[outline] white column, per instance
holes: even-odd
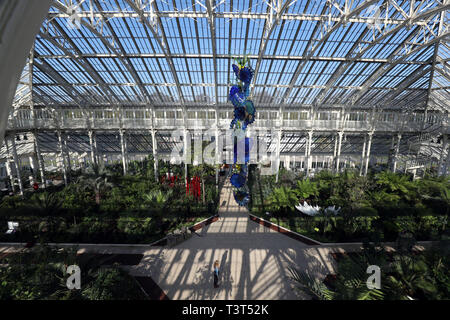
[[[154,162],[154,173],[155,181],[158,181],[158,156],[157,151],[158,153],[157,146],[156,132],[153,128],[151,131],[152,137],[152,150]]]
[[[340,172],[340,162],[341,148],[342,144],[343,132],[339,132],[338,135],[338,142],[336,156],[336,172]]]
[[[11,190],[14,194],[15,192],[15,182],[14,177],[11,166],[12,158],[13,158],[8,145],[8,140],[5,136],[5,144],[7,151],[6,168],[7,174],[9,177],[11,186]]]
[[[331,167],[330,167],[332,172],[336,172],[336,159],[337,153],[338,137],[336,133],[334,136],[334,141],[335,141],[334,145],[333,158],[332,157]]]
[[[362,176],[363,172],[364,163],[365,157],[366,145],[367,141],[367,137],[368,136],[364,135],[364,139],[362,151],[361,158],[360,170],[359,175]]]
[[[65,185],[67,186],[68,182],[66,167],[66,163],[63,150],[62,135],[60,130],[57,130],[58,142],[59,156],[60,154],[62,168],[64,180]]]
[[[448,141],[447,140],[447,135],[445,134],[443,135],[442,148],[438,165],[438,174],[439,176],[443,175],[443,166],[446,150]]]
[[[34,147],[36,155],[38,162],[39,169],[43,186],[46,187],[45,172],[45,164],[42,157],[38,140],[38,137],[36,133],[33,133],[34,145]]]
[[[305,154],[305,158],[306,176],[310,175],[309,174],[309,173],[311,166],[311,148],[313,132],[309,130],[308,134],[308,138],[306,146]]]
[[[17,179],[19,187],[20,194],[23,195],[23,186],[21,177],[20,170],[19,162],[17,152],[15,141],[15,137],[14,136],[11,138],[11,142],[12,148],[11,147],[12,154],[14,161],[14,166],[16,171]]]
[[[447,154],[446,160],[443,167],[442,172],[443,175],[447,175],[447,171],[450,164],[450,149],[449,147]],[[448,141],[448,138],[447,139]]]
[[[33,185],[34,182],[36,182],[37,178],[36,172],[37,170],[36,166],[35,155],[30,155],[29,158],[30,166],[32,173],[32,175],[30,177],[30,185]]]
[[[393,165],[392,171],[395,173],[396,171],[397,163],[398,153],[399,153],[401,137],[402,137],[401,134],[398,134],[397,139],[397,144],[395,148],[394,160]]]
[[[280,157],[280,146],[282,134],[282,131],[280,130],[278,130],[277,135],[276,156],[276,182],[278,182],[279,176]]]
[[[305,151],[303,164],[302,169],[305,170],[306,173],[307,171],[308,164],[307,166],[308,152],[309,136],[308,134],[308,137],[305,142]]]
[[[191,155],[187,153],[192,151],[190,150],[188,150],[188,137],[190,140],[190,136],[187,129],[185,127],[184,132],[183,142],[184,144],[184,149],[183,154],[184,152],[184,159],[185,183],[186,187],[188,183],[187,179],[188,177],[188,166],[187,162],[189,161]],[[189,141],[189,146],[191,143],[191,141]]]
[[[100,156],[98,151],[97,142],[97,135],[94,131],[93,139],[94,153],[95,159],[95,163],[98,164],[99,164],[100,160]]]
[[[216,184],[216,189],[218,188],[219,180],[219,174],[220,156],[221,150],[219,150],[219,131],[217,126],[218,122],[217,113],[217,109],[216,112],[216,122],[215,141],[215,155],[216,161],[215,165],[216,169],[215,168]]]
[[[126,153],[125,138],[126,140],[125,134],[123,130],[119,130],[121,147],[121,154],[123,166],[123,174],[126,175],[127,173],[127,166],[126,157]]]
[[[64,153],[67,159],[67,167],[69,171],[69,176],[72,169],[71,161],[70,157],[70,153],[67,144],[67,135],[65,132],[62,136],[63,142],[63,147]]]
[[[90,152],[91,163],[93,164],[97,164],[96,153],[96,145],[94,145],[95,134],[96,133],[91,130],[89,130],[88,133],[89,136]]]
[[[370,158],[371,146],[373,133],[371,131],[369,134],[368,132],[368,137],[369,137],[367,145],[366,159],[365,162],[364,176],[367,176],[368,169]]]
[[[290,171],[291,171],[291,166],[290,164],[291,160],[290,156],[285,156],[285,161],[286,169]]]

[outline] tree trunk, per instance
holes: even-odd
[[[99,192],[96,192],[95,199],[97,205],[101,204],[100,203],[101,197]]]

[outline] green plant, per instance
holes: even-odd
[[[319,190],[316,182],[311,181],[308,179],[304,180],[301,180],[297,181],[297,186],[295,190],[295,192],[299,200],[304,200],[308,199],[312,196],[317,197],[319,194]]]
[[[38,211],[38,216],[54,216],[61,212],[63,201],[59,197],[57,193],[47,192],[39,193],[33,195],[32,200]]]
[[[79,189],[84,191],[88,190],[94,193],[95,197],[95,202],[99,205],[102,197],[105,193],[113,187],[113,184],[109,182],[107,177],[103,176],[95,177],[97,178],[91,177],[81,176],[77,182]]]
[[[286,212],[289,210],[293,210],[294,206],[298,203],[298,199],[296,193],[292,188],[283,186],[281,187],[276,187],[268,198],[270,204],[271,210],[276,211],[274,212],[281,211]]]

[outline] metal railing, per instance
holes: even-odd
[[[251,125],[254,129],[280,128],[286,130],[305,130],[332,131],[343,130],[349,132],[365,132],[369,131],[396,132],[402,131],[421,134],[409,139],[410,144],[434,138],[443,130],[443,118],[422,130],[422,123],[415,121],[406,121],[403,126],[399,121],[378,121],[372,122],[367,120],[363,121],[319,120],[288,120],[274,119],[259,119]],[[91,112],[94,116],[90,119],[93,128],[100,129],[119,129],[122,120],[123,129],[151,129],[153,124],[155,129],[164,129],[171,130],[184,127],[191,129],[207,129],[215,127],[216,123],[216,119],[187,119],[185,120],[177,118],[154,118],[152,123],[152,118],[122,118],[121,121],[116,113],[110,118],[104,118],[96,115],[97,111],[87,110],[88,115]],[[67,130],[75,129],[76,130],[87,128],[89,120],[86,116],[82,117],[73,115],[78,109],[72,110],[63,110],[54,114],[44,113],[40,110],[35,110],[35,117],[32,117],[31,110],[19,110],[15,117],[10,117],[7,126],[7,130],[52,129],[56,127],[56,123],[55,119],[58,119],[60,129]],[[219,119],[217,124],[219,128],[224,129],[229,128],[231,119]],[[66,114],[71,114],[71,116],[66,116]]]

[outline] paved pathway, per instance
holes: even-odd
[[[172,248],[153,248],[145,252],[144,257],[139,265],[129,268],[133,275],[151,276],[171,299],[299,299],[293,288],[293,283],[288,277],[288,266],[295,264],[302,268],[306,268],[318,275],[326,275],[333,267],[327,248],[309,246],[249,220],[247,210],[237,205],[234,200],[230,183],[223,187],[220,201],[219,220],[199,230],[198,234]],[[221,284],[218,289],[213,288],[213,280],[212,265],[215,260],[219,260],[221,275]]]

